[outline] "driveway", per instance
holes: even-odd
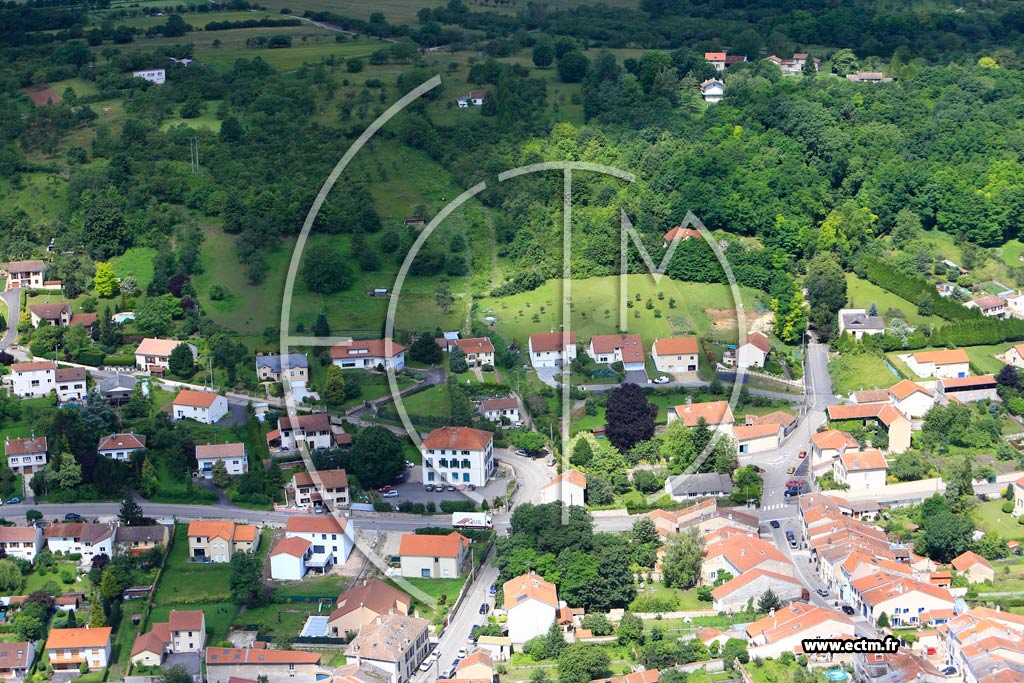
[[[539,379],[546,384],[553,387],[559,387],[560,385],[556,378],[562,374],[562,368],[558,367],[542,367],[535,370]]]
[[[5,349],[12,345],[16,340],[18,334],[17,327],[20,317],[21,290],[17,289],[12,289],[3,293],[2,297],[6,303],[8,309],[5,313],[8,328],[0,341],[0,349]]]
[[[648,384],[649,379],[645,368],[641,370],[627,371],[624,378],[623,383],[631,383],[643,386]]]

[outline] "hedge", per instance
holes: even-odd
[[[132,355],[109,355],[104,360],[104,365],[111,366],[134,366],[136,361],[135,357]]]
[[[923,277],[905,273],[875,257],[864,257],[855,270],[863,273],[868,281],[899,296],[914,306],[925,295],[931,300],[931,307],[934,314],[949,321],[974,320],[982,317],[978,310],[965,308],[960,302],[940,296],[933,285]]]

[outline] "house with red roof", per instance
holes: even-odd
[[[910,380],[904,379],[888,389],[889,402],[906,416],[913,419],[923,417],[934,406],[936,397],[934,392]]]
[[[594,335],[585,350],[587,354],[597,363],[606,364],[621,362],[626,371],[642,371],[645,367],[645,353],[640,335],[636,334],[615,334],[613,335]]]
[[[52,629],[45,641],[46,652],[51,668],[56,671],[78,670],[83,664],[90,671],[102,670],[109,664],[111,649],[111,627],[103,627],[85,628],[72,628]]]
[[[678,226],[674,226],[663,235],[664,246],[666,247],[675,240],[684,241],[691,239],[700,239],[701,235],[698,229]]]
[[[737,441],[739,455],[758,453],[778,448],[784,435],[784,428],[782,424],[776,423],[742,425],[733,427],[734,435]]]
[[[811,466],[816,476],[824,471],[832,468],[834,460],[847,450],[854,449],[859,449],[859,444],[849,433],[834,429],[817,432],[811,436]]]
[[[995,576],[995,572],[991,563],[985,558],[972,551],[967,551],[952,560],[951,564],[960,574],[966,577],[969,583],[981,583],[985,581],[994,581]]]
[[[13,393],[22,398],[45,396],[51,391],[56,389],[56,374],[57,366],[54,361],[32,361],[21,363],[15,363],[10,366]]]
[[[713,584],[725,573],[736,577],[756,569],[760,569],[777,574],[792,576],[795,572],[792,563],[773,543],[755,536],[736,534],[714,543],[708,544],[704,553],[704,561],[701,568],[701,579],[704,584]]]
[[[195,345],[178,340],[151,338],[144,338],[135,351],[136,365],[140,370],[160,373],[169,368],[169,358],[174,349],[183,344],[189,349],[194,360],[198,355],[198,351]]]
[[[544,368],[559,368],[565,365],[569,365],[576,357],[576,332],[565,334],[561,332],[548,332],[531,334],[528,341],[528,349],[530,361],[535,369]]]
[[[284,538],[299,538],[310,542],[310,554],[305,560],[306,569],[326,573],[333,565],[346,563],[354,547],[355,529],[351,519],[329,515],[294,515],[289,518],[284,531]],[[294,551],[296,544],[289,548]]]
[[[693,336],[679,336],[681,337],[656,338],[652,345],[651,357],[658,371],[675,375],[685,375],[691,378],[695,378],[699,370],[699,348],[698,339]]]
[[[846,451],[833,462],[833,475],[836,482],[842,484],[847,484],[852,490],[863,489],[879,489],[886,486],[887,462],[879,449],[869,449],[862,451]]]
[[[966,377],[970,375],[970,368],[969,359],[965,351],[961,348],[930,351],[921,351],[904,355],[899,357],[909,366],[910,370],[922,378],[949,378]]]
[[[694,403],[687,397],[687,403],[673,407],[668,410],[667,419],[668,424],[679,420],[687,427],[696,427],[702,418],[710,429],[724,432],[727,436],[734,437],[734,416],[728,401],[714,401]]]
[[[186,389],[179,392],[172,404],[172,420],[191,419],[204,424],[214,424],[224,417],[228,411],[228,404],[225,397],[210,391],[199,391]]]
[[[994,375],[971,376],[962,378],[947,378],[939,380],[936,385],[939,395],[945,397],[948,401],[964,403],[986,400],[997,402],[1001,400],[997,391],[998,384]]]
[[[40,324],[45,323],[58,327],[69,327],[72,314],[71,305],[66,302],[56,302],[52,303],[30,304],[28,307],[32,326],[37,328]]]
[[[192,652],[198,653],[204,650],[206,642],[206,631],[205,616],[202,610],[172,610],[167,622],[153,623],[149,633],[137,635],[131,653],[131,661],[133,665],[158,666],[162,664],[165,656],[169,654]]]
[[[441,427],[430,432],[423,442],[421,449],[423,460],[423,483],[428,484],[484,486],[495,472],[496,466],[493,455],[493,432],[466,427]]]
[[[754,332],[743,338],[739,343],[736,350],[736,363],[739,368],[760,368],[764,366],[766,358],[771,349],[771,343],[768,337],[762,333],[758,332]]]
[[[459,578],[467,568],[470,540],[458,532],[454,531],[444,536],[407,533],[402,535],[400,543],[399,554],[401,565],[401,575],[406,578]]]
[[[405,353],[406,347],[391,340],[356,340],[340,343],[331,347],[330,354],[333,364],[344,369],[359,369],[368,370],[392,368],[396,371],[401,371],[405,365]]]
[[[713,609],[719,612],[733,613],[743,611],[751,599],[755,602],[769,589],[783,602],[799,600],[805,587],[799,580],[791,576],[759,568],[755,568],[734,577],[711,591],[713,602]]]
[[[869,403],[865,404],[830,405],[826,410],[830,421],[838,421],[857,420],[866,423],[877,423],[886,429],[889,438],[888,449],[890,453],[901,453],[907,450],[910,446],[912,425],[910,420],[893,405],[886,403]]]
[[[794,602],[780,609],[775,610],[769,615],[747,625],[748,648],[752,656],[763,658],[776,657],[785,652],[793,652],[800,648],[804,639],[818,639],[851,638],[855,637],[855,628],[852,619],[840,611],[800,602]]]
[[[321,654],[317,652],[260,648],[233,648],[211,647],[206,649],[206,683],[229,683],[232,678],[239,678],[257,681],[264,677],[267,683],[313,683],[330,673],[321,667]]]
[[[890,623],[893,627],[901,627],[925,625],[921,618],[921,613],[948,613],[954,609],[954,599],[949,590],[907,577],[897,577],[880,571],[851,583],[851,590],[857,612],[874,624],[883,612],[888,616]]]
[[[130,462],[134,453],[146,449],[146,436],[133,433],[117,433],[102,437],[98,441],[97,453],[105,458],[126,462]]]
[[[585,503],[585,495],[587,483],[586,475],[579,470],[571,469],[556,476],[546,485],[541,490],[541,503],[548,503],[560,500],[567,506],[576,506],[583,507]]]
[[[503,583],[504,606],[507,616],[508,636],[514,644],[522,644],[534,637],[546,633],[555,620],[559,605],[556,586],[530,571]]]

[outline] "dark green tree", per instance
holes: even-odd
[[[169,371],[176,376],[188,378],[194,374],[194,359],[189,344],[182,342],[173,348],[171,353],[168,358]]]
[[[232,598],[236,603],[244,605],[258,605],[263,603],[265,599],[265,594],[263,586],[262,569],[258,556],[253,551],[239,550],[232,555],[231,562],[231,575],[229,581],[229,586]]]
[[[362,430],[354,437],[350,452],[352,472],[364,487],[376,488],[394,481],[398,474],[404,471],[405,459],[401,440],[395,435],[384,427],[372,426]]]
[[[120,509],[118,517],[123,526],[138,526],[143,524],[144,520],[144,514],[140,505],[133,498],[129,497],[123,500]]]

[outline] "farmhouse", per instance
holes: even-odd
[[[866,309],[841,309],[838,313],[838,324],[840,335],[844,332],[849,333],[855,340],[860,340],[866,335],[882,334],[885,330],[884,317],[876,315],[869,315]]]
[[[571,332],[566,335],[560,332],[530,334],[528,345],[529,356],[534,369],[543,368],[561,367],[565,364],[571,363],[576,357],[576,332]]]
[[[626,371],[643,371],[645,364],[645,355],[640,335],[634,334],[617,334],[613,335],[593,335],[586,349],[586,353],[598,363],[609,364],[621,361]]]
[[[334,470],[319,470],[314,473],[302,472],[296,472],[293,476],[291,483],[294,497],[294,501],[297,506],[308,508],[318,506],[325,506],[329,511],[348,507],[350,503],[347,473],[343,468]]]
[[[15,395],[22,398],[44,396],[56,388],[56,363],[52,361],[33,361],[35,362],[15,363],[11,365],[12,388]]]
[[[833,463],[833,475],[837,483],[846,484],[852,489],[872,489],[884,487],[887,471],[887,463],[879,450],[875,449],[861,451],[844,451]]]
[[[236,551],[241,550],[253,551],[258,547],[260,536],[257,526],[238,524],[232,521],[193,521],[188,526],[189,562],[218,563],[228,563]]]
[[[229,475],[238,476],[248,472],[248,461],[244,443],[238,442],[234,443],[196,445],[196,457],[199,473],[206,479],[213,479],[212,469],[217,461],[223,462]]]
[[[160,373],[169,368],[169,358],[174,349],[181,344],[186,344],[195,360],[198,355],[197,346],[177,340],[150,338],[144,338],[135,351],[136,365],[140,370]]]
[[[965,351],[960,348],[955,349],[918,352],[901,357],[907,364],[912,371],[921,377],[951,378],[966,377],[970,374],[969,359]]]
[[[408,615],[412,601],[410,596],[378,579],[364,580],[338,597],[336,607],[330,614],[328,624],[331,635],[335,637],[344,637],[348,634],[353,634],[380,617],[394,613]]]
[[[428,635],[429,620],[400,614],[389,614],[378,618],[361,628],[357,636],[348,644],[345,653],[349,661],[353,660],[360,665],[368,664],[390,674],[390,683],[406,683],[416,676],[418,666],[426,659],[432,647]]]
[[[514,644],[521,645],[536,636],[546,633],[555,619],[559,605],[556,586],[531,572],[511,579],[503,584],[504,603],[507,615],[508,636]]]
[[[778,66],[784,75],[792,76],[801,74],[808,60],[808,53],[794,53],[792,59],[785,59],[772,55],[765,59]],[[815,71],[820,71],[820,59],[816,58],[811,58]]]
[[[687,374],[694,378],[699,369],[699,349],[697,337],[684,336],[683,337],[657,338],[653,341],[651,356],[657,371],[676,375]]]
[[[78,554],[82,556],[82,561],[87,562],[97,555],[105,554],[109,557],[113,556],[113,546],[116,527],[107,524],[75,522],[52,524],[45,528],[44,535],[48,550],[54,554],[61,553],[65,555]]]
[[[495,471],[496,467],[493,456],[493,434],[487,431],[464,427],[442,427],[432,431],[423,442],[422,448],[423,464],[423,483],[440,482],[465,485],[484,486]]]
[[[994,375],[987,375],[958,378],[941,379],[937,384],[938,393],[949,400],[964,403],[986,400],[993,401],[1001,401],[997,391],[997,383]]]
[[[85,368],[71,367],[66,368],[58,368],[55,372],[55,379],[58,402],[65,403],[78,400],[82,400],[86,397],[87,393],[86,385],[87,381],[87,374]]]
[[[344,369],[363,369],[368,370],[393,368],[396,372],[403,370],[405,365],[405,353],[406,347],[391,340],[359,340],[337,344],[331,347],[330,353],[333,364]]]
[[[8,435],[5,439],[5,453],[9,467],[16,475],[25,475],[40,471],[45,467],[47,460],[47,437],[35,437],[11,439]]]
[[[233,648],[211,647],[206,649],[206,683],[230,683],[231,679],[245,679],[252,681],[265,679],[267,683],[315,683],[319,674],[325,673],[320,666],[321,654],[314,652],[257,648]]]
[[[32,562],[43,545],[42,529],[35,525],[22,527],[18,526],[0,527],[0,546],[4,551],[6,557],[22,559]]]
[[[401,575],[406,578],[457,578],[461,576],[469,555],[469,539],[454,531],[444,536],[406,533],[402,535],[399,550]]]
[[[13,261],[8,264],[7,271],[7,289],[20,288],[44,288],[44,277],[47,266],[42,260],[27,260],[25,261]]]
[[[83,663],[91,671],[104,669],[109,662],[111,645],[110,641],[111,627],[75,628],[52,629],[46,639],[46,653],[51,667],[55,670],[78,670]]]
[[[584,506],[587,482],[586,475],[579,470],[571,469],[555,477],[541,489],[541,503],[548,503],[560,500],[567,506]]]
[[[97,449],[98,454],[109,459],[125,462],[130,462],[134,453],[145,450],[146,446],[146,436],[132,433],[118,433],[100,438]]]
[[[889,401],[908,418],[922,418],[934,406],[935,397],[933,392],[910,380],[902,380],[888,390]]]
[[[723,81],[716,78],[703,81],[699,86],[701,94],[705,102],[714,103],[721,101],[724,96],[725,85]]]
[[[309,369],[308,357],[304,354],[295,353],[284,355],[257,355],[256,360],[257,377],[260,381],[289,382],[300,382],[304,383],[308,381]]]
[[[484,418],[495,423],[502,423],[506,422],[513,425],[518,425],[520,422],[519,403],[516,397],[512,396],[507,398],[491,399],[486,399],[481,402],[481,412]]]
[[[52,303],[32,304],[28,306],[30,313],[30,317],[32,326],[38,328],[40,324],[45,323],[58,327],[69,327],[72,315],[71,306],[66,302],[60,302],[58,303]]]
[[[190,390],[185,389],[179,392],[172,404],[172,420],[191,419],[204,424],[214,424],[224,417],[228,411],[228,404],[225,397],[213,392]]]
[[[740,341],[736,351],[737,365],[740,368],[744,368],[763,367],[768,354],[771,349],[771,343],[767,336],[759,332],[756,332],[749,335]]]

